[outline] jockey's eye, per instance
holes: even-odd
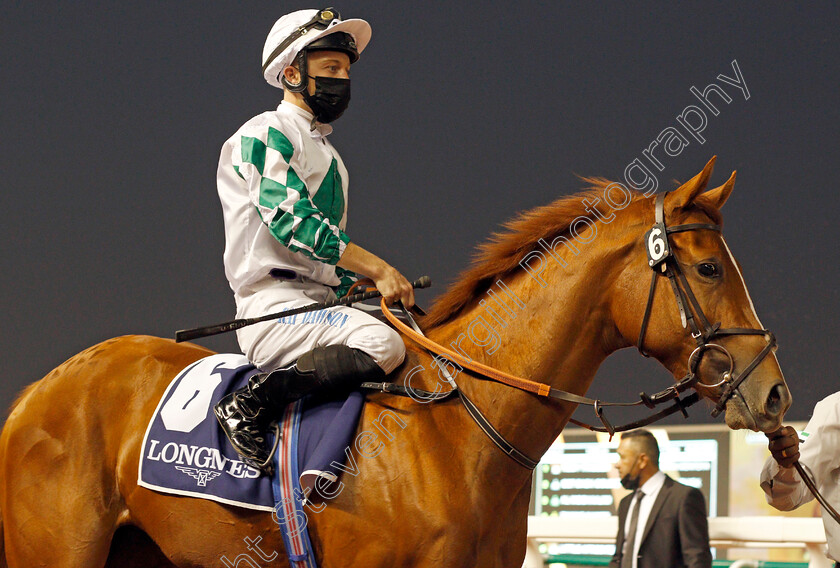
[[[716,263],[710,262],[703,262],[698,265],[697,268],[698,273],[703,276],[709,278],[715,278],[720,276],[720,272],[718,267]]]

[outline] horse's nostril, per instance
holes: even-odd
[[[781,412],[783,395],[782,386],[778,384],[771,388],[766,401],[766,408],[769,414],[777,415]]]

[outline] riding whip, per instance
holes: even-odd
[[[372,290],[321,303],[315,303],[258,317],[237,319],[218,324],[207,326],[176,331],[175,336],[175,342],[181,342],[228,332],[258,323],[296,314],[324,309],[337,306],[344,306],[381,296],[379,290]],[[431,285],[431,279],[427,276],[422,276],[411,284],[414,289],[426,288]]]

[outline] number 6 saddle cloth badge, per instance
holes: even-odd
[[[275,504],[270,479],[242,461],[222,432],[212,411],[213,404],[228,392],[246,384],[249,377],[258,371],[242,354],[216,354],[197,361],[179,373],[169,385],[149,423],[144,438],[139,467],[138,485],[163,493],[202,498],[255,510],[273,511]]]

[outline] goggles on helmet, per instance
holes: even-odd
[[[337,10],[331,7],[318,11],[312,19],[298,28],[275,49],[266,60],[262,67],[264,72],[274,59],[277,57],[296,40],[307,33],[311,29],[315,28],[321,30],[326,29],[332,21],[336,19],[340,20],[341,18]]]
[[[305,46],[301,51],[309,52],[326,50],[344,52],[349,56],[351,64],[356,62],[359,56],[355,40],[352,35],[346,32],[336,32],[321,37]]]

